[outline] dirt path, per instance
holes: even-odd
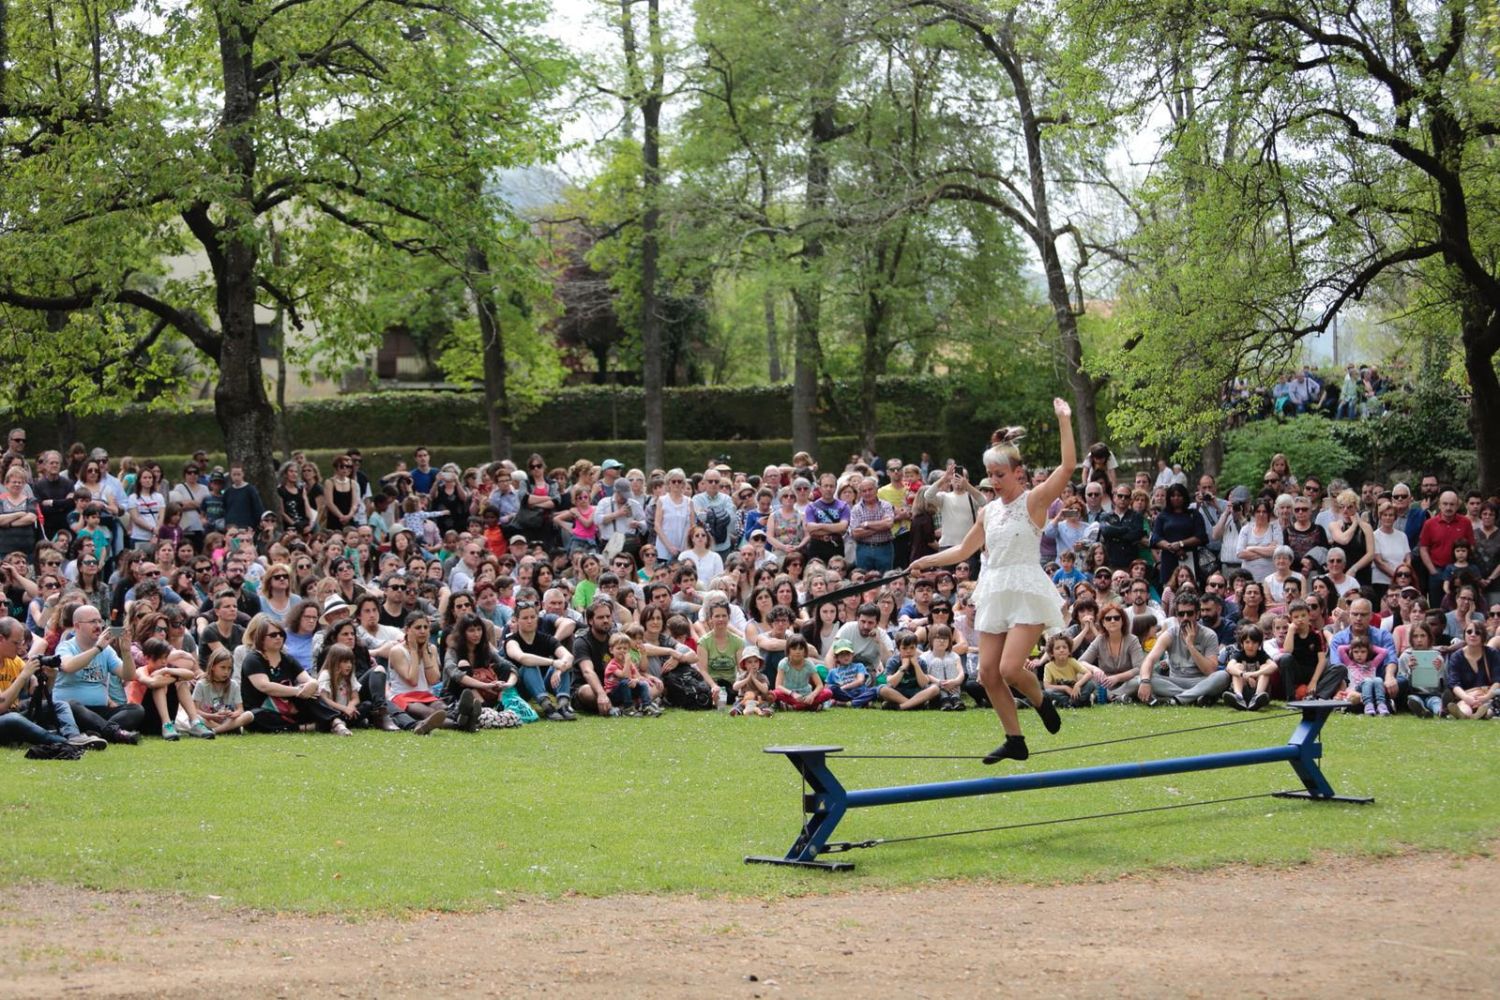
[[[0,905],[0,996],[155,996],[205,990],[214,996],[341,997],[474,994],[501,996],[543,993],[619,997],[987,996],[1323,996],[1336,997],[1493,995],[1500,977],[1500,928],[1493,919],[1500,892],[1500,859],[1423,854],[1369,862],[1340,862],[1296,868],[1162,876],[1062,887],[947,885],[900,891],[872,891],[767,902],[683,897],[625,897],[518,902],[491,913],[351,921],[232,910],[207,901],[162,903],[145,895],[85,893],[49,887],[8,888]],[[1017,943],[1010,957],[992,944],[1003,936]]]

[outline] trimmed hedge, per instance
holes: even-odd
[[[422,443],[440,451],[484,450],[488,440],[481,393],[433,390],[351,394],[291,404],[285,413],[290,437],[296,448],[312,452],[358,446],[408,453]],[[714,442],[718,453],[749,453],[756,442],[782,442],[791,436],[791,386],[783,384],[766,386],[673,388],[664,392],[664,421],[669,435],[679,440],[667,444],[670,462],[685,462],[699,442]],[[970,380],[939,376],[893,376],[877,380],[879,427],[928,429],[921,449],[974,461],[991,422],[978,419]],[[644,390],[634,386],[575,386],[560,390],[519,426],[515,441],[576,442],[562,447],[574,454],[591,455],[588,444],[619,441],[620,461],[630,441],[643,453]],[[223,445],[211,404],[203,401],[176,412],[151,412],[138,405],[117,412],[76,418],[76,439],[108,448],[112,456],[186,455],[203,446],[217,452]],[[825,389],[819,424],[821,447],[832,454],[857,450],[849,434],[858,415],[859,385],[854,382],[835,382]],[[40,418],[16,420],[29,431],[33,451],[59,442],[56,425]],[[1044,424],[1051,414],[1015,413],[1013,421]],[[790,457],[777,452],[774,461]]]
[[[725,454],[735,469],[758,474],[767,464],[788,462],[793,454],[790,439],[750,441],[669,441],[666,445],[667,467],[679,466],[691,473],[705,468],[709,460]],[[512,456],[518,463],[532,452],[542,455],[550,467],[566,467],[582,457],[598,462],[611,457],[630,467],[644,467],[644,441],[593,441],[518,443]],[[923,450],[932,452],[932,438],[921,434],[878,435],[879,454],[914,462]],[[364,472],[378,477],[394,469],[398,460],[412,465],[411,448],[361,447]],[[453,462],[466,469],[489,462],[488,446],[432,446],[434,466]],[[824,439],[823,449],[829,457],[824,463],[841,471],[846,456],[859,450],[858,438],[845,436]],[[328,476],[334,457],[346,451],[340,449],[304,449],[304,454]],[[154,455],[143,452],[136,457],[151,457],[161,462],[168,475],[173,477],[190,458],[190,454]],[[223,454],[210,452],[210,464],[225,464],[227,460]]]

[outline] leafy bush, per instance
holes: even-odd
[[[1269,419],[1254,421],[1232,431],[1226,437],[1221,479],[1224,491],[1235,485],[1244,485],[1254,493],[1259,491],[1273,455],[1284,453],[1294,474],[1300,477],[1315,473],[1326,482],[1329,478],[1354,476],[1359,472],[1360,458],[1341,441],[1335,431],[1335,423],[1321,416],[1302,415],[1285,422]]]
[[[1477,454],[1466,421],[1468,409],[1455,395],[1453,386],[1440,380],[1420,379],[1416,387],[1382,396],[1387,411],[1382,415],[1358,421],[1334,422],[1333,432],[1340,442],[1362,458],[1359,474],[1384,482],[1394,473],[1416,476],[1435,473],[1443,481],[1455,483],[1477,482]]]

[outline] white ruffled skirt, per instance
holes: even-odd
[[[1064,628],[1061,612],[1062,599],[1056,588],[1038,564],[985,566],[973,596],[976,610],[975,626],[978,631],[993,633],[1005,632],[1017,625],[1042,625],[1046,635]]]

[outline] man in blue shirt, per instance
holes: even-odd
[[[112,646],[98,610],[90,605],[82,605],[73,614],[74,634],[61,642],[55,651],[62,661],[52,691],[54,702],[68,703],[80,728],[103,736],[111,742],[134,743],[139,741],[137,731],[146,721],[143,707],[127,703],[123,684],[135,679],[134,663],[121,658]]]

